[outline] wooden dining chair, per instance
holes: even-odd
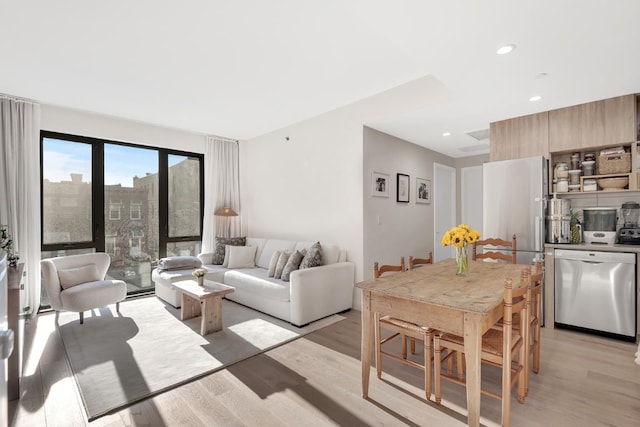
[[[517,243],[516,235],[514,234],[511,241],[504,240],[499,238],[488,238],[474,242],[472,252],[472,260],[490,259],[509,262],[516,264],[516,248],[517,250],[516,241]],[[484,246],[490,246],[488,245],[496,247],[496,249],[510,250],[511,253],[509,254],[495,250],[484,250]],[[482,252],[478,251],[478,247],[482,247],[483,251]]]
[[[540,334],[542,310],[542,289],[544,274],[544,268],[541,260],[537,260],[535,264],[535,269],[531,275],[530,282],[531,289],[528,312],[529,318],[529,352],[525,354],[525,364],[526,368],[525,377],[525,395],[529,394],[530,375],[531,369],[535,374],[539,373],[540,361]],[[502,329],[504,324],[503,318],[491,327],[494,329]],[[513,329],[519,329],[519,319],[517,314],[513,322]]]
[[[405,271],[405,258],[401,256],[401,261],[400,265],[382,265],[380,266],[378,262],[374,262],[374,278],[377,279],[383,274],[387,272],[401,272]]]
[[[425,397],[430,400],[432,392],[432,372],[433,352],[432,348],[433,338],[435,331],[426,327],[394,317],[375,313],[375,350],[376,370],[378,379],[382,377],[382,360],[383,356],[395,360],[423,371],[425,384]],[[422,364],[408,358],[407,347],[407,338],[412,339],[412,353],[415,353],[415,340],[421,341],[423,345],[424,358]],[[377,279],[385,272],[404,272],[404,257],[401,257],[401,265],[395,266],[385,265],[379,266],[377,262],[374,265],[374,278]],[[401,339],[400,357],[397,353],[392,353],[383,349],[383,346],[399,336]],[[388,330],[392,334],[382,339],[382,329]]]
[[[433,257],[432,252],[429,252],[427,257],[425,258],[413,258],[413,256],[409,257],[408,269],[413,270],[416,266],[420,265],[429,264],[433,264]]]
[[[531,267],[527,267],[522,271],[519,286],[514,289],[511,278],[505,280],[503,303],[503,316],[504,324],[502,329],[489,329],[482,337],[481,359],[483,363],[500,367],[502,371],[502,390],[500,394],[484,389],[480,389],[483,394],[502,400],[502,426],[510,426],[510,407],[511,389],[517,383],[517,395],[519,403],[523,403],[526,395],[525,390],[525,355],[528,351],[529,342],[528,335],[529,329],[528,314],[531,280]],[[451,358],[457,353],[464,353],[464,338],[453,334],[445,333],[435,334],[434,342],[435,400],[437,404],[441,404],[441,380],[444,378],[455,383],[465,385],[465,379],[442,373],[442,362]],[[519,329],[513,328],[513,320],[518,313]],[[457,371],[462,367],[456,366]]]

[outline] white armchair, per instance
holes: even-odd
[[[56,312],[56,316],[60,310],[79,312],[80,321],[82,325],[84,311],[105,306],[114,302],[119,313],[119,302],[126,298],[127,290],[125,282],[121,280],[105,280],[106,274],[110,264],[110,256],[105,253],[92,253],[88,254],[74,255],[41,260],[42,273],[51,306]]]

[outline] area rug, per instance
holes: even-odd
[[[288,323],[230,301],[223,300],[223,330],[203,337],[199,335],[200,317],[181,322],[179,310],[154,297],[148,297],[120,303],[120,314],[115,312],[115,306],[85,313],[84,325],[79,324],[77,313],[62,313],[59,319],[59,331],[88,416],[90,421],[122,407],[175,387],[280,345],[344,319],[341,315],[335,315],[322,319],[302,328],[298,328]]]

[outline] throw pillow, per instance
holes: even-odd
[[[282,251],[279,257],[276,267],[274,275],[275,280],[276,279],[281,279],[282,273],[287,262],[291,254],[291,252],[287,251]]]
[[[236,237],[230,238],[220,237],[216,237],[216,247],[213,255],[212,264],[217,265],[222,265],[224,261],[225,253],[225,249],[226,245],[237,246],[245,246],[246,242],[246,237]]]
[[[274,277],[277,264],[281,251],[275,251],[272,255],[269,265],[268,270],[268,277]]]
[[[92,264],[69,269],[58,270],[58,275],[61,287],[65,289],[81,284],[95,281],[102,280],[100,276],[96,265]]]
[[[322,251],[321,247],[320,242],[316,242],[315,244],[310,247],[300,264],[300,269],[304,269],[323,265],[322,255]]]
[[[297,251],[290,256],[284,268],[281,276],[282,280],[287,282],[289,281],[291,272],[298,270],[300,264],[302,260],[306,254],[306,250],[301,251],[303,252]]]
[[[255,268],[255,258],[257,247],[253,246],[227,246],[226,250],[229,254],[228,267],[230,269],[251,268]]]

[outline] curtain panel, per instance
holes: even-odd
[[[237,141],[209,136],[206,141],[205,154],[205,201],[204,208],[202,252],[211,252],[215,251],[215,236],[239,236],[241,229],[240,216],[234,217],[219,217],[214,215],[215,210],[228,206],[240,215],[239,163],[239,149]]]
[[[31,307],[34,313],[39,309],[41,289],[40,282],[40,241],[41,237],[40,204],[40,154],[39,143],[40,121],[40,106],[35,102],[0,94],[0,223],[7,225],[14,242],[14,250],[20,257],[19,262],[25,263],[26,276],[24,305]]]

